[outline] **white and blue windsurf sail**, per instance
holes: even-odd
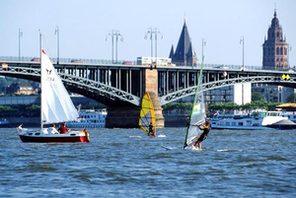
[[[190,119],[185,136],[184,147],[185,148],[194,144],[201,134],[203,132],[196,126],[201,125],[205,122],[206,115],[205,110],[205,106],[202,83],[203,81],[203,68],[204,64],[203,62],[204,58],[203,56],[201,66],[198,78],[198,83],[196,87],[194,101],[193,99],[192,108]]]

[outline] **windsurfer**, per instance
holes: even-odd
[[[154,136],[156,136],[154,131],[153,128],[154,128],[151,122],[150,123],[148,127],[149,132],[148,130],[148,136],[156,137]]]
[[[211,125],[209,120],[206,120],[204,124],[202,125],[204,126],[198,125],[197,127],[201,130],[203,131],[199,138],[197,140],[194,144],[195,148],[197,146],[200,150],[202,147],[202,141],[206,139],[208,136],[208,134],[210,130]]]

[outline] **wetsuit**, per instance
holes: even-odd
[[[210,130],[209,128],[204,128],[202,133],[198,139],[199,142],[202,142],[205,138],[206,140],[206,136],[207,137]]]
[[[155,134],[153,130],[153,125],[149,125],[149,128],[148,131],[149,129],[148,136],[155,136]]]

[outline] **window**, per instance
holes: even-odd
[[[280,50],[280,54],[283,55],[283,48],[281,46]]]

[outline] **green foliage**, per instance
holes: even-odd
[[[33,116],[39,116],[40,114],[40,106],[36,105],[0,105],[0,117],[21,116],[19,117],[24,116],[28,117]]]
[[[29,106],[25,106],[25,110],[30,111],[40,111],[40,106],[38,105],[32,104],[34,105]]]
[[[12,109],[12,107],[7,105],[0,105],[0,112],[9,111],[13,110]]]
[[[177,102],[179,103],[170,103],[164,106],[163,107],[164,112],[166,110],[180,109],[187,110],[191,110],[192,108],[192,103],[181,103]]]
[[[258,109],[275,110],[275,107],[279,104],[277,103],[273,103],[267,102],[264,100],[260,100],[258,101],[257,101],[249,103],[242,105],[236,105],[238,104],[232,102],[224,103],[212,103],[208,104],[208,111],[211,112],[221,111],[242,110],[251,110]],[[165,105],[163,108],[164,111],[168,110],[179,109],[187,110],[191,110],[192,106],[192,104],[190,103],[172,103]]]
[[[252,95],[251,101],[253,102],[260,101],[265,101],[265,99],[263,95],[261,93],[257,92],[253,92]]]

